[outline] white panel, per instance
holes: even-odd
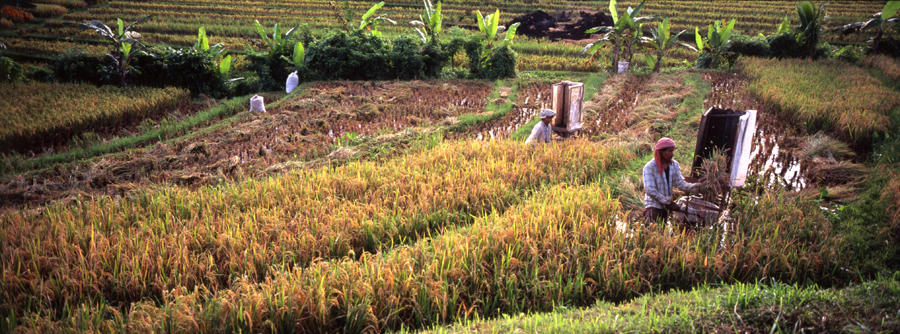
[[[747,172],[749,167],[750,161],[751,146],[755,132],[757,111],[755,110],[747,110],[745,114],[740,117],[740,123],[738,127],[738,132],[734,155],[731,166],[731,172],[730,179],[732,187],[741,187],[745,184]]]

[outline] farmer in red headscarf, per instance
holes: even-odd
[[[675,142],[669,138],[662,138],[656,144],[654,152],[654,158],[643,167],[643,183],[646,194],[644,198],[645,208],[644,213],[647,225],[656,221],[665,222],[668,217],[669,211],[674,208],[673,185],[684,191],[695,191],[699,185],[685,181],[677,161],[673,159],[675,146]]]

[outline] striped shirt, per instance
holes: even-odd
[[[669,178],[666,178],[665,172],[659,173],[655,160],[651,159],[643,168],[643,182],[645,193],[644,200],[645,208],[652,208],[665,209],[667,204],[672,203],[673,199],[673,185],[684,191],[689,191],[697,187],[697,184],[686,182],[684,179],[678,162],[673,159],[671,164],[668,166]]]

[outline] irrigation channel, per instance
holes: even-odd
[[[761,102],[746,91],[747,78],[738,73],[704,73],[704,79],[713,87],[704,102],[705,108],[713,107],[726,108],[736,110],[757,110],[758,117],[756,130],[751,148],[751,161],[747,176],[755,176],[765,180],[768,186],[782,186],[790,190],[802,190],[810,185],[805,176],[805,170],[802,161],[796,157],[796,153],[800,148],[802,130],[797,128],[793,123],[778,116],[772,108],[766,104]]]

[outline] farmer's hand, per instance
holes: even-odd
[[[672,211],[681,211],[680,207],[674,202],[672,202],[670,201],[666,206],[667,210]]]
[[[692,193],[696,193],[700,192],[701,188],[701,184],[699,183],[695,183],[689,188],[689,192]]]

